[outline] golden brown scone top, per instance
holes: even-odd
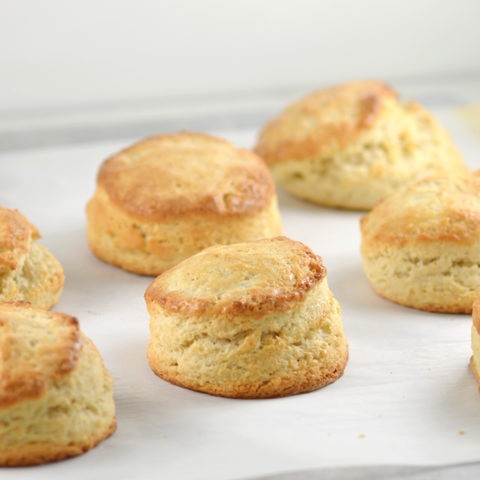
[[[16,269],[22,259],[28,251],[32,240],[40,238],[38,230],[17,210],[11,210],[0,206],[0,273]]]
[[[266,167],[260,158],[252,152],[242,149],[238,149],[226,141],[205,135],[183,132],[175,134],[152,137],[139,142],[106,160],[100,170],[98,177],[98,186],[105,189],[113,202],[130,214],[146,219],[157,220],[195,213],[211,213],[219,215],[238,215],[257,211],[269,203],[275,191],[273,181]]]
[[[31,399],[40,397],[45,393],[50,381],[61,375],[66,374],[74,368],[82,345],[82,340],[77,321],[74,317],[55,312],[49,312],[25,302],[0,303],[0,407],[6,407],[26,399]]]
[[[396,100],[397,94],[390,86],[378,81],[360,81],[335,86],[314,92],[289,106],[284,112],[267,124],[261,133],[255,151],[269,164],[289,159],[304,158],[315,155],[323,155],[337,150],[345,146],[359,135],[364,130],[372,127],[382,113],[387,103]]]
[[[223,246],[214,246],[204,250],[157,277],[147,290],[145,296],[147,303],[157,304],[169,312],[224,314],[244,314],[255,317],[259,317],[275,311],[284,311],[291,308],[302,299],[309,290],[326,275],[326,270],[322,263],[322,259],[302,243],[283,237],[275,238]]]
[[[374,247],[379,244],[387,244],[401,246],[414,243],[443,242],[450,242],[458,244],[470,245],[480,240],[480,174],[476,172],[470,176],[458,177],[429,177],[408,185],[377,204],[372,211],[361,219],[361,227],[364,244]]]

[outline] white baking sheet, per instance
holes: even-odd
[[[84,331],[94,340],[115,380],[118,431],[109,439],[85,455],[70,460],[27,469],[1,469],[0,478],[57,479],[233,479],[269,473],[314,467],[377,464],[442,464],[480,459],[480,397],[475,380],[468,367],[471,317],[428,313],[402,307],[376,296],[362,272],[359,250],[359,213],[324,209],[295,199],[280,191],[280,206],[286,234],[309,245],[325,259],[330,286],[342,306],[345,330],[350,344],[350,359],[344,376],[334,384],[316,392],[281,399],[248,401],[218,398],[172,386],[153,375],[147,363],[148,317],[142,296],[151,278],[132,275],[103,263],[91,255],[85,237],[85,204],[93,191],[96,172],[103,158],[131,142],[130,140],[39,151],[0,154],[0,205],[19,209],[42,231],[44,244],[62,261],[67,278],[63,295],[56,309],[77,316]],[[480,168],[480,145],[452,113],[438,111],[438,115],[448,125],[471,167]],[[252,145],[254,131],[215,132],[242,146]]]

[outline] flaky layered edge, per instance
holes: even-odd
[[[201,330],[197,332],[197,341],[205,339],[222,350],[218,345],[225,345],[226,350],[222,352],[222,360],[217,368],[224,369],[228,372],[236,372],[238,368],[246,373],[231,378],[229,373],[221,379],[211,371],[201,376],[197,371],[180,371],[178,365],[180,358],[156,337],[156,331],[164,324],[159,322],[170,322],[172,317],[168,316],[157,306],[149,307],[151,335],[148,352],[148,361],[154,373],[161,378],[175,385],[213,395],[234,398],[272,398],[293,395],[319,389],[333,382],[342,376],[348,360],[348,343],[343,332],[341,310],[325,280],[315,291],[309,292],[308,299],[301,299],[291,308],[289,316],[282,312],[282,317],[273,317],[254,319],[244,316],[237,317],[230,315],[214,319],[205,314],[198,320],[225,323],[235,322],[240,330],[233,338],[224,338],[212,325],[209,332]],[[305,335],[299,344],[298,332],[282,333],[297,323],[299,318],[308,319],[308,323],[303,325]],[[203,362],[211,366],[209,358],[214,352],[205,351],[205,343],[199,343],[199,351],[198,364],[200,370]],[[245,350],[246,343],[252,338],[257,338],[261,329],[261,346],[253,349],[251,353]],[[263,374],[256,369],[265,367],[262,359],[267,355],[274,362]],[[238,352],[239,357],[229,350],[235,339],[234,352]],[[174,314],[180,323],[185,314]],[[310,311],[318,311],[318,317],[310,317]],[[189,339],[186,344],[189,348],[196,343]],[[278,367],[281,363],[289,367]]]

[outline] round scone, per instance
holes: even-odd
[[[52,461],[81,454],[95,446],[115,431],[116,425],[112,378],[104,366],[100,355],[93,344],[79,329],[77,320],[69,315],[45,311],[25,302],[13,302],[0,305],[0,466],[31,465]]]
[[[54,306],[58,301],[62,291],[64,280],[63,270],[61,265],[45,247],[34,242],[40,237],[38,230],[18,211],[0,207],[0,302],[22,300],[27,301],[39,307],[48,309]]]
[[[229,142],[201,134],[180,133],[148,138],[106,160],[99,171],[97,190],[87,206],[88,227],[87,232],[91,249],[100,259],[134,273],[156,275],[175,265],[184,259],[214,244],[228,244],[279,235],[282,231],[274,184],[267,167],[259,157],[250,151],[236,148]]]
[[[363,268],[373,287],[380,295],[401,304],[420,309],[439,312],[471,313],[473,301],[480,295],[480,177],[476,174],[462,177],[428,177],[405,187],[376,205],[371,212],[361,219]]]
[[[470,365],[473,372],[477,380],[480,384],[480,298],[477,298],[473,305],[473,309],[472,313],[473,323],[471,331],[471,345],[473,353],[470,360]]]
[[[259,137],[256,151],[269,165],[276,180],[286,189],[297,196],[319,204],[341,208],[365,210],[373,207],[375,203],[397,190],[401,186],[427,175],[442,175],[467,174],[468,170],[448,134],[427,111],[415,102],[400,102],[395,91],[379,81],[364,81],[340,85],[315,92],[293,104],[264,128]]]
[[[177,385],[211,394],[236,398],[265,398],[291,395],[317,389],[335,381],[342,375],[348,358],[348,346],[343,331],[341,311],[327,284],[326,271],[321,259],[303,244],[284,237],[224,246],[213,246],[186,260],[155,279],[146,292],[145,297],[150,316],[150,340],[148,350],[148,361],[153,371],[162,378]]]

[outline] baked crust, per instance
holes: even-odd
[[[49,309],[57,303],[62,291],[64,280],[64,273],[61,265],[47,248],[34,242],[41,236],[38,231],[20,212],[0,207],[0,302],[23,300],[28,301],[37,306]]]
[[[379,81],[372,80],[355,82],[335,86],[314,92],[288,107],[283,113],[266,125],[261,133],[255,150],[269,165],[291,159],[309,157],[326,154],[344,147],[355,139],[366,129],[372,128],[381,116],[387,101],[391,99],[396,99],[398,94],[389,86]]]
[[[68,458],[77,456],[82,454],[93,448],[109,437],[116,431],[117,423],[115,417],[107,430],[103,431],[97,433],[89,437],[83,442],[79,444],[61,445],[38,445],[30,444],[16,447],[14,451],[0,452],[0,466],[8,467],[27,466],[37,465],[49,462],[59,461]]]
[[[426,244],[436,242],[447,242],[459,245],[473,245],[480,237],[480,177],[477,173],[469,176],[455,177],[429,177],[406,186],[377,204],[372,211],[361,218],[361,231],[365,249],[374,249],[380,244],[386,245],[401,246],[409,244]]]
[[[321,258],[313,253],[306,245],[285,237],[277,237],[249,243],[226,246],[213,246],[187,260],[188,264],[183,263],[173,268],[156,278],[148,288],[145,294],[146,304],[155,303],[168,312],[221,314],[226,315],[249,315],[257,318],[272,312],[281,312],[289,309],[303,298],[309,290],[326,276],[326,271]],[[207,279],[203,276],[195,278],[185,278],[193,272],[212,272],[212,276]],[[219,289],[233,289],[225,298],[219,299],[215,292]],[[283,268],[278,269],[266,264],[270,259],[275,267],[277,258],[282,256]],[[248,281],[248,288],[235,290],[235,284]],[[258,281],[248,279],[250,275],[258,275]],[[190,292],[196,288],[194,295],[182,289],[183,284]],[[230,275],[229,284],[225,280],[226,275]],[[258,258],[251,253],[258,253]],[[172,283],[176,286],[173,290]]]
[[[282,230],[274,184],[265,163],[252,152],[236,148],[228,142],[210,136],[185,132],[154,137],[142,141],[108,159],[100,169],[97,188],[87,207],[87,236],[92,251],[100,259],[131,272],[148,275],[157,275],[211,245],[236,243],[280,235]]]
[[[388,299],[407,306],[428,311],[452,313],[471,313],[473,302],[480,294],[480,177],[476,174],[460,177],[428,177],[406,186],[377,204],[372,211],[361,219],[362,244],[361,249],[364,270],[376,292]]]
[[[15,270],[30,247],[32,241],[41,237],[38,231],[18,210],[11,210],[0,206],[0,273],[6,269]]]
[[[103,189],[117,206],[136,218],[155,221],[192,215],[237,216],[252,214],[262,209],[269,204],[275,193],[273,180],[261,159],[251,151],[238,149],[226,141],[206,135],[183,132],[175,134],[155,136],[145,139],[118,153],[105,161],[98,174],[98,188]]]
[[[212,395],[230,398],[245,399],[261,399],[276,398],[294,395],[301,393],[305,393],[322,388],[338,380],[343,374],[348,361],[348,348],[343,353],[343,357],[339,357],[335,365],[331,366],[329,370],[318,368],[312,368],[306,371],[297,371],[261,384],[250,384],[246,383],[242,385],[229,386],[216,384],[209,382],[202,382],[201,387],[202,392]],[[167,370],[163,370],[160,364],[150,362],[153,371],[157,376],[174,385],[191,390],[196,391],[200,389],[199,385],[192,385],[191,378],[183,375],[171,374]]]
[[[348,345],[343,332],[341,310],[328,287],[325,268],[320,259],[305,245],[283,237],[277,237],[248,243],[211,247],[188,259],[156,279],[148,289],[145,296],[151,320],[148,360],[153,371],[159,376],[174,384],[210,394],[236,398],[267,398],[291,395],[323,387],[341,376],[348,357]]]
[[[467,175],[469,171],[448,133],[425,109],[415,102],[402,102],[397,99],[397,94],[389,86],[377,81],[364,81],[341,85],[316,92],[293,104],[266,126],[259,136],[256,152],[266,160],[277,183],[296,196],[315,203],[332,207],[360,210],[369,210],[378,202],[404,185],[429,175]]]
[[[394,295],[390,295],[372,285],[375,292],[380,296],[390,301],[409,308],[431,312],[439,313],[462,314],[471,314],[473,309],[469,306],[466,306],[460,303],[453,304],[449,303],[444,305],[440,305],[437,303],[421,301],[415,302],[408,302],[408,303]]]
[[[39,398],[44,395],[51,380],[56,377],[70,372],[75,366],[82,346],[82,342],[77,319],[68,315],[56,312],[46,312],[23,301],[0,303],[0,408],[4,408],[26,399]],[[54,331],[52,337],[56,343],[50,343],[42,346],[40,351],[22,336],[22,331],[17,328],[18,319],[24,317],[31,317],[39,315]],[[34,343],[41,339],[33,339]]]
[[[80,331],[77,320],[69,315],[43,310],[25,302],[0,303],[0,466],[30,465],[52,461],[80,454],[91,448],[113,433],[116,425],[115,410],[112,393],[113,383],[110,375],[105,368],[99,352],[90,340]]]

